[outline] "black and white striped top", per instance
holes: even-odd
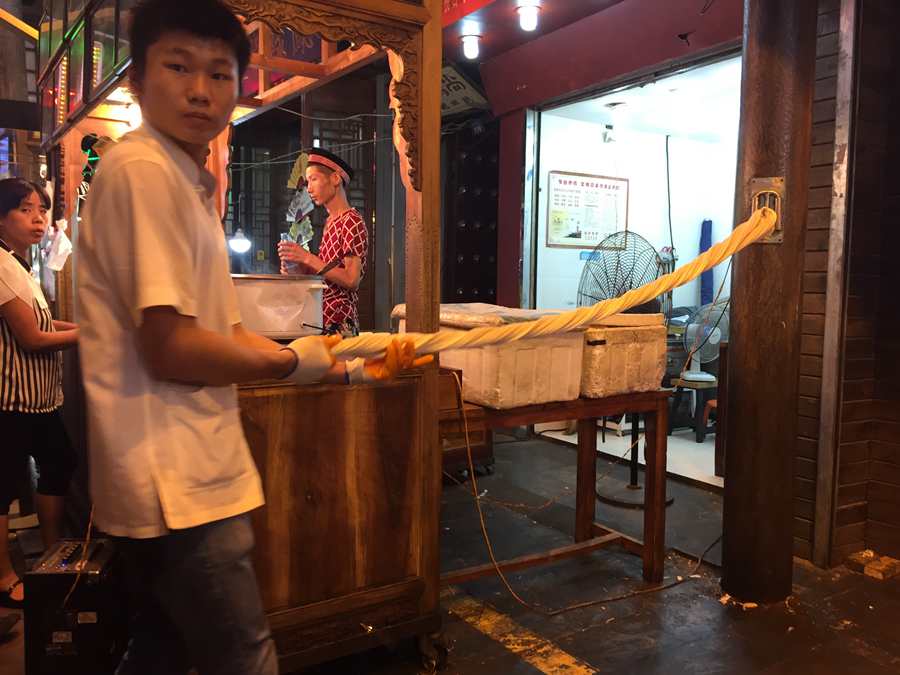
[[[0,317],[0,410],[10,412],[39,413],[49,412],[62,406],[62,355],[58,352],[30,352],[23,349],[18,343],[5,319]],[[54,332],[52,315],[38,283],[31,275],[31,269],[27,262],[12,252],[4,242],[0,239],[0,304],[4,304],[16,297],[32,305],[39,329],[44,332]]]

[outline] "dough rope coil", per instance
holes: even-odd
[[[617,298],[602,301],[594,305],[528,322],[508,324],[504,326],[476,328],[467,331],[443,330],[436,333],[404,333],[403,337],[413,339],[418,355],[433,354],[452,349],[464,349],[496,345],[522,339],[546,336],[584,329],[606,318],[650,301],[667,292],[692,280],[773,231],[777,221],[777,214],[767,207],[754,212],[749,220],[736,227],[728,238],[716,244],[692,261],[646,285],[629,291]],[[372,333],[344,340],[332,349],[334,356],[343,359],[360,356],[370,358],[383,354],[391,340],[398,336],[386,333]]]

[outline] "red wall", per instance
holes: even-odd
[[[743,0],[715,0],[706,14],[699,14],[706,2],[702,0],[626,0],[603,11],[495,57],[481,65],[481,74],[493,113],[502,118],[500,145],[500,181],[498,237],[498,305],[519,306],[519,262],[521,255],[521,217],[524,159],[524,109],[543,105],[553,100],[601,87],[631,74],[657,67],[664,69],[667,63],[696,56],[718,47],[739,43],[742,36]],[[678,34],[687,34],[688,45]]]

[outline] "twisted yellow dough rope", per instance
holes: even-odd
[[[767,207],[753,213],[750,219],[735,228],[729,237],[713,246],[697,258],[671,273],[641,287],[629,291],[617,298],[603,301],[594,305],[528,322],[510,324],[498,327],[483,327],[466,331],[446,330],[431,334],[407,333],[402,336],[414,340],[417,354],[433,354],[448,350],[489,346],[526,338],[532,338],[579,330],[598,323],[603,319],[652,300],[663,294],[696,278],[702,273],[718,265],[726,259],[773,231],[777,221],[776,213]],[[332,349],[333,354],[341,359],[355,356],[372,357],[383,354],[391,340],[398,336],[385,333],[375,333],[344,340]]]

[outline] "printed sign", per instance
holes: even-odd
[[[452,115],[474,109],[485,109],[489,107],[487,101],[473,85],[452,66],[444,66],[442,70],[442,116]]]
[[[627,230],[628,200],[628,179],[621,178],[552,171],[549,175],[547,231],[547,247],[594,248],[604,239],[615,232]]]

